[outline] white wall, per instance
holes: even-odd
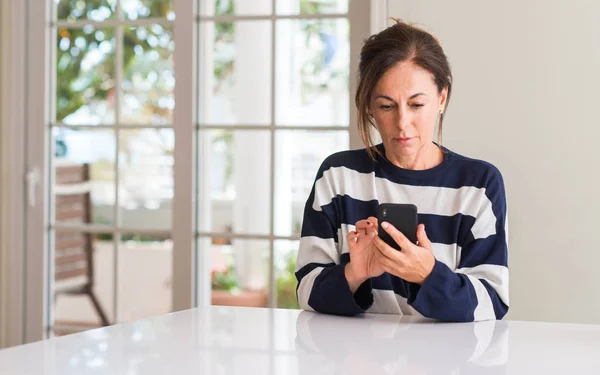
[[[491,2],[476,0],[444,1],[433,0],[390,0],[388,15],[416,23],[434,33],[440,40],[452,65],[455,81],[454,91],[445,125],[444,144],[457,152],[490,161],[499,167],[504,176],[508,195],[510,235],[509,262],[511,282],[509,319],[591,323],[600,323],[600,246],[595,238],[600,222],[600,156],[596,147],[600,141],[600,2],[589,0],[508,0]]]

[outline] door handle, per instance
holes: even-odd
[[[28,203],[30,207],[35,207],[36,203],[36,190],[39,183],[39,174],[40,176],[39,170],[36,166],[27,172],[26,176],[26,180],[28,195]]]

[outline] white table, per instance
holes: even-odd
[[[85,332],[0,351],[0,374],[116,374],[236,374],[424,374],[600,374],[600,326],[507,321],[455,324],[439,323],[407,317],[384,315],[368,315],[352,318],[337,317],[299,311],[244,308],[213,307],[187,311]]]

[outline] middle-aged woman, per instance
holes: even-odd
[[[361,51],[357,93],[358,127],[366,148],[333,154],[322,163],[306,205],[296,269],[298,301],[303,309],[339,315],[356,315],[364,312],[417,315],[444,321],[469,321],[501,319],[508,311],[507,210],[503,179],[499,170],[488,162],[467,158],[440,145],[441,131],[452,88],[452,75],[447,58],[436,38],[422,29],[397,20],[394,25],[367,39]],[[410,241],[389,223],[379,223],[375,217],[380,203],[411,203],[418,207],[417,245]],[[387,231],[403,250],[399,251],[382,242],[377,233],[383,230]],[[374,146],[371,136],[371,126],[379,132],[383,143]],[[433,141],[437,121],[438,125],[438,142]]]

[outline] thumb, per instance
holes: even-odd
[[[426,233],[424,224],[420,224],[417,229],[417,236],[418,244],[420,247],[431,248],[431,242],[428,238]]]

